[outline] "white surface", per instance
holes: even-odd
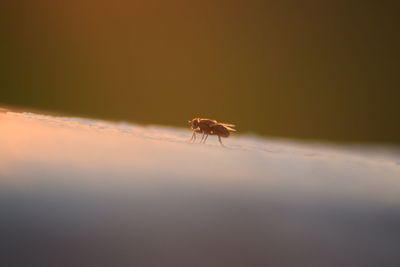
[[[75,243],[50,235],[49,240],[59,245],[72,244],[82,247],[78,259],[88,257],[84,252],[92,243],[103,244],[108,256],[118,261],[120,266],[153,263],[160,266],[184,266],[195,261],[200,266],[294,266],[400,266],[400,243],[398,226],[400,222],[400,158],[397,151],[374,147],[337,147],[330,145],[303,143],[237,135],[223,140],[227,147],[221,147],[214,136],[210,136],[206,145],[188,143],[191,134],[190,130],[167,127],[146,127],[125,123],[114,123],[89,119],[57,117],[26,113],[2,112],[0,116],[0,178],[4,210],[17,210],[21,216],[8,216],[10,227],[7,232],[19,232],[18,238],[25,240],[18,227],[35,224],[28,234],[35,235],[43,229],[52,234],[64,232],[80,241]],[[118,255],[125,248],[138,248],[145,251],[139,255]],[[50,248],[42,245],[34,255],[39,255]],[[69,249],[60,249],[62,258],[71,253]],[[81,231],[88,233],[87,244],[82,239]],[[49,261],[46,255],[38,258],[43,261]],[[110,246],[110,238],[119,244]],[[9,239],[14,241],[15,237],[10,233]],[[116,262],[103,265],[111,266]]]

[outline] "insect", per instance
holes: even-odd
[[[230,133],[236,131],[233,127],[235,127],[236,126],[232,124],[222,123],[215,120],[204,118],[195,118],[193,119],[188,121],[190,126],[193,131],[192,137],[191,137],[190,141],[196,142],[196,133],[202,133],[203,135],[201,140],[200,143],[205,143],[208,137],[208,135],[217,135],[220,143],[223,147],[223,144],[221,138],[222,137],[229,137]]]

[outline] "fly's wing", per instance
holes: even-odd
[[[234,127],[237,127],[233,124],[221,123],[222,125],[230,131],[233,131],[234,132],[238,130],[234,129]]]

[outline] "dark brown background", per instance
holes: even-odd
[[[195,116],[210,117],[236,124],[241,132],[253,132],[265,135],[340,141],[400,143],[399,104],[399,10],[394,1],[330,1],[326,0],[278,1],[205,0],[201,1],[99,1],[95,0],[77,1],[36,0],[32,1],[2,1],[0,5],[0,59],[0,104],[42,109],[70,114],[146,123],[186,126],[186,121]]]

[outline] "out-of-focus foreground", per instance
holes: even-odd
[[[397,152],[364,148],[338,148],[321,145],[262,139],[249,136],[232,137],[224,141],[228,148],[223,148],[210,136],[208,145],[189,144],[190,131],[163,127],[144,127],[123,123],[119,124],[86,119],[55,117],[26,113],[0,112],[0,119],[0,199],[0,245],[4,266],[261,266],[399,266],[400,214],[400,156]]]

